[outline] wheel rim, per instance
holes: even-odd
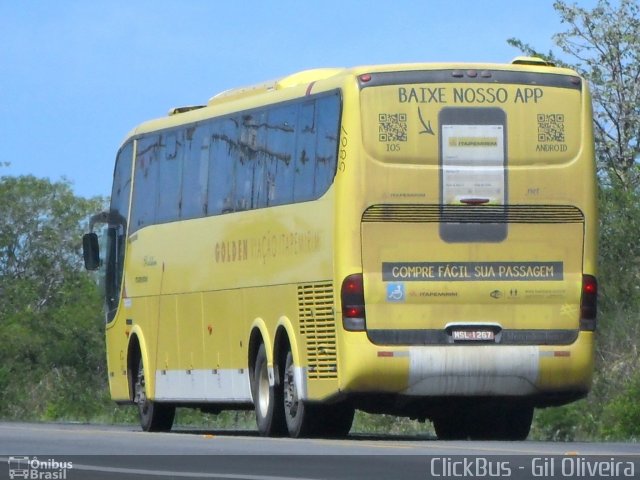
[[[258,381],[258,404],[261,416],[264,418],[268,415],[269,405],[269,399],[270,389],[267,366],[266,362],[262,364],[260,369]]]
[[[145,383],[144,370],[141,362],[139,366],[138,374],[135,386],[135,396],[134,400],[142,414],[145,415],[147,414],[149,405],[147,401]]]
[[[295,380],[293,363],[288,360],[284,377],[284,399],[285,411],[290,418],[294,418],[296,415],[298,410],[299,402]]]

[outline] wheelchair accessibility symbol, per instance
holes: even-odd
[[[387,288],[386,292],[387,292],[386,298],[388,302],[405,302],[405,285],[402,283],[388,283],[386,287]]]

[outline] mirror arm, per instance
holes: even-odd
[[[94,226],[97,224],[105,224],[109,222],[109,212],[101,212],[97,214],[90,217],[89,224],[89,231],[93,233]]]

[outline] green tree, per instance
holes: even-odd
[[[554,40],[563,54],[558,55],[551,51],[545,54],[518,39],[509,39],[508,43],[528,55],[539,56],[559,65],[573,68],[589,81],[593,98],[595,134],[598,164],[602,177],[611,185],[618,185],[626,189],[637,189],[640,185],[640,170],[638,164],[640,153],[640,8],[636,0],[620,0],[617,7],[606,0],[601,1],[591,10],[557,0],[553,5],[563,23],[569,27],[566,31],[554,35]]]
[[[579,417],[570,405],[558,413],[547,412],[538,416],[545,425],[540,425],[539,431],[562,431],[569,435],[598,435],[604,437],[623,437],[631,432],[618,427],[628,423],[623,412],[640,411],[640,398],[635,399],[636,405],[628,405],[634,398],[629,392],[638,391],[632,375],[640,366],[640,324],[638,320],[640,305],[640,243],[637,238],[640,227],[640,57],[640,8],[636,0],[621,0],[614,4],[606,0],[600,0],[592,10],[558,0],[553,5],[567,29],[555,35],[554,40],[560,51],[544,54],[519,39],[508,39],[509,43],[528,55],[539,56],[561,66],[572,68],[588,80],[593,97],[594,129],[600,191],[600,227],[599,250],[600,318],[597,348],[598,370],[595,375],[593,392]],[[577,421],[583,423],[572,429],[566,426]]]
[[[105,200],[97,198],[88,200],[74,196],[68,182],[52,182],[30,176],[0,178],[0,296],[0,336],[3,340],[0,352],[0,416],[16,418],[53,417],[65,415],[68,409],[80,416],[87,405],[95,401],[96,393],[104,382],[104,352],[100,312],[101,302],[93,280],[82,270],[80,253],[83,222],[91,214],[101,209]]]

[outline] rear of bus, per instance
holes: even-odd
[[[432,419],[440,438],[525,438],[530,427],[533,408],[570,402],[585,395],[591,384],[596,306],[596,189],[590,96],[585,82],[570,70],[554,68],[534,59],[524,59],[510,65],[448,65],[400,67],[357,72],[357,94],[345,96],[345,129],[359,128],[363,145],[358,157],[347,157],[338,197],[338,238],[359,222],[360,248],[337,246],[341,261],[343,327],[341,365],[341,390],[352,394],[361,408]],[[360,261],[362,274],[353,267]]]

